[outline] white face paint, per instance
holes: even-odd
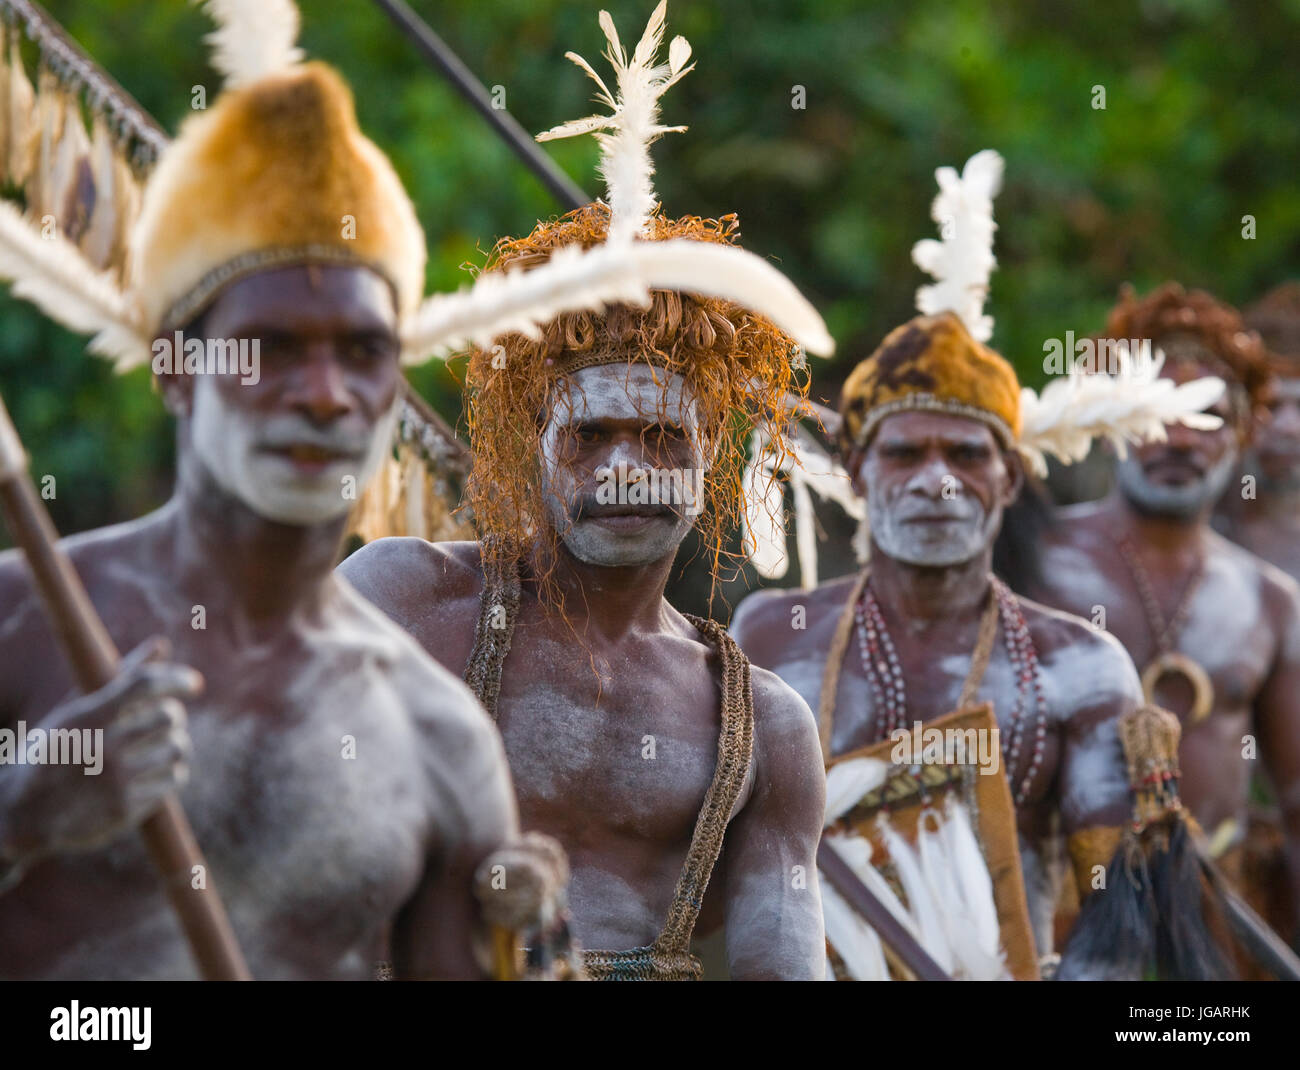
[[[909,478],[886,489],[886,481],[878,475],[876,455],[870,452],[863,463],[862,478],[867,488],[867,512],[871,537],[884,555],[907,564],[928,567],[948,567],[972,560],[990,545],[1000,527],[1003,509],[999,501],[990,512],[975,495],[966,491],[961,482],[943,461],[936,458],[918,469]]]
[[[1179,483],[1156,482],[1149,477],[1140,459],[1131,451],[1117,465],[1117,479],[1119,487],[1126,498],[1144,512],[1162,516],[1190,518],[1211,507],[1223,494],[1236,471],[1238,452],[1235,447],[1226,451],[1223,457],[1201,476]]]
[[[196,455],[222,489],[266,520],[303,527],[341,518],[355,503],[355,497],[345,495],[345,477],[354,477],[352,488],[358,495],[380,466],[389,448],[400,404],[396,398],[392,407],[372,426],[339,422],[323,430],[295,412],[262,417],[227,404],[211,376],[204,375],[195,384],[191,417],[191,438]]]
[[[647,565],[674,553],[694,523],[690,508],[645,496],[639,484],[661,486],[664,469],[681,474],[680,486],[700,486],[707,464],[697,405],[682,377],[647,365],[618,363],[581,369],[566,378],[567,386],[558,386],[541,442],[541,474],[546,517],[571,553],[582,562],[605,566]],[[681,428],[685,440],[667,437],[661,445],[656,439],[659,425]]]
[[[931,501],[924,498],[899,495],[888,501],[874,483],[868,482],[867,505],[871,535],[882,552],[894,559],[917,566],[946,567],[970,561],[987,548],[999,529],[1002,517],[1001,505],[988,513],[973,495],[961,494],[950,500]]]

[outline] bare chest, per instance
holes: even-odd
[[[1054,556],[1053,581],[1048,593],[1054,604],[1086,618],[1111,632],[1123,645],[1141,673],[1167,651],[1188,658],[1204,671],[1213,690],[1213,712],[1235,715],[1250,708],[1268,672],[1276,642],[1270,618],[1263,603],[1257,576],[1249,574],[1227,559],[1212,557],[1199,577],[1191,570],[1177,571],[1143,567],[1140,578],[1118,553],[1104,559],[1073,554]],[[1182,672],[1172,672],[1156,679],[1155,700],[1182,715],[1192,706],[1192,685]]]
[[[503,678],[498,720],[517,790],[524,824],[567,832],[566,841],[593,847],[610,840],[656,845],[688,841],[716,766],[720,720],[718,687],[702,658],[687,667],[632,655],[595,666],[582,648],[517,633]]]

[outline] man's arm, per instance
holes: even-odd
[[[1272,615],[1278,626],[1279,642],[1274,662],[1256,701],[1255,722],[1261,760],[1276,796],[1281,814],[1291,907],[1300,931],[1300,598],[1290,581],[1284,586],[1280,583],[1270,585],[1267,597]]]
[[[731,824],[726,837],[726,944],[731,977],[737,980],[790,979],[823,979],[826,955],[816,856],[825,813],[825,777],[815,720],[803,700],[774,675],[754,667],[753,686],[755,713],[755,781],[749,800]]]
[[[460,682],[448,678],[442,704],[459,706],[450,718],[442,714],[423,736],[427,754],[424,764],[430,768],[433,848],[418,889],[395,920],[392,937],[393,966],[398,979],[465,979],[486,976],[474,952],[474,942],[480,930],[480,909],[474,894],[474,875],[480,864],[494,850],[518,835],[519,826],[515,799],[501,739],[494,726]]]

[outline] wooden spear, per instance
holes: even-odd
[[[828,881],[858,914],[874,929],[883,942],[919,980],[939,981],[952,980],[920,944],[898,921],[889,910],[854,873],[848,864],[836,850],[823,839],[819,844],[817,852],[817,865]]]
[[[27,471],[27,458],[16,430],[0,396],[0,511],[14,540],[26,558],[49,619],[79,687],[85,692],[95,691],[109,683],[118,672],[120,656],[67,555],[58,545],[58,535]],[[150,859],[161,879],[204,980],[252,980],[208,868],[178,800],[172,795],[140,827]],[[194,888],[192,879],[197,867],[204,877],[202,888]]]

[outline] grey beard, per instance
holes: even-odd
[[[1002,512],[1000,505],[988,513],[977,503],[973,503],[971,515],[959,522],[962,526],[955,531],[950,528],[940,536],[931,530],[922,532],[896,521],[892,510],[869,486],[867,500],[868,520],[871,538],[885,555],[903,563],[925,567],[947,567],[965,563],[972,560],[988,548],[1000,527]]]
[[[1137,458],[1131,453],[1117,463],[1117,482],[1124,496],[1143,511],[1157,515],[1188,519],[1213,506],[1222,496],[1236,471],[1237,457],[1234,450],[1229,452],[1200,479],[1183,486],[1173,487],[1158,485],[1150,481]]]

